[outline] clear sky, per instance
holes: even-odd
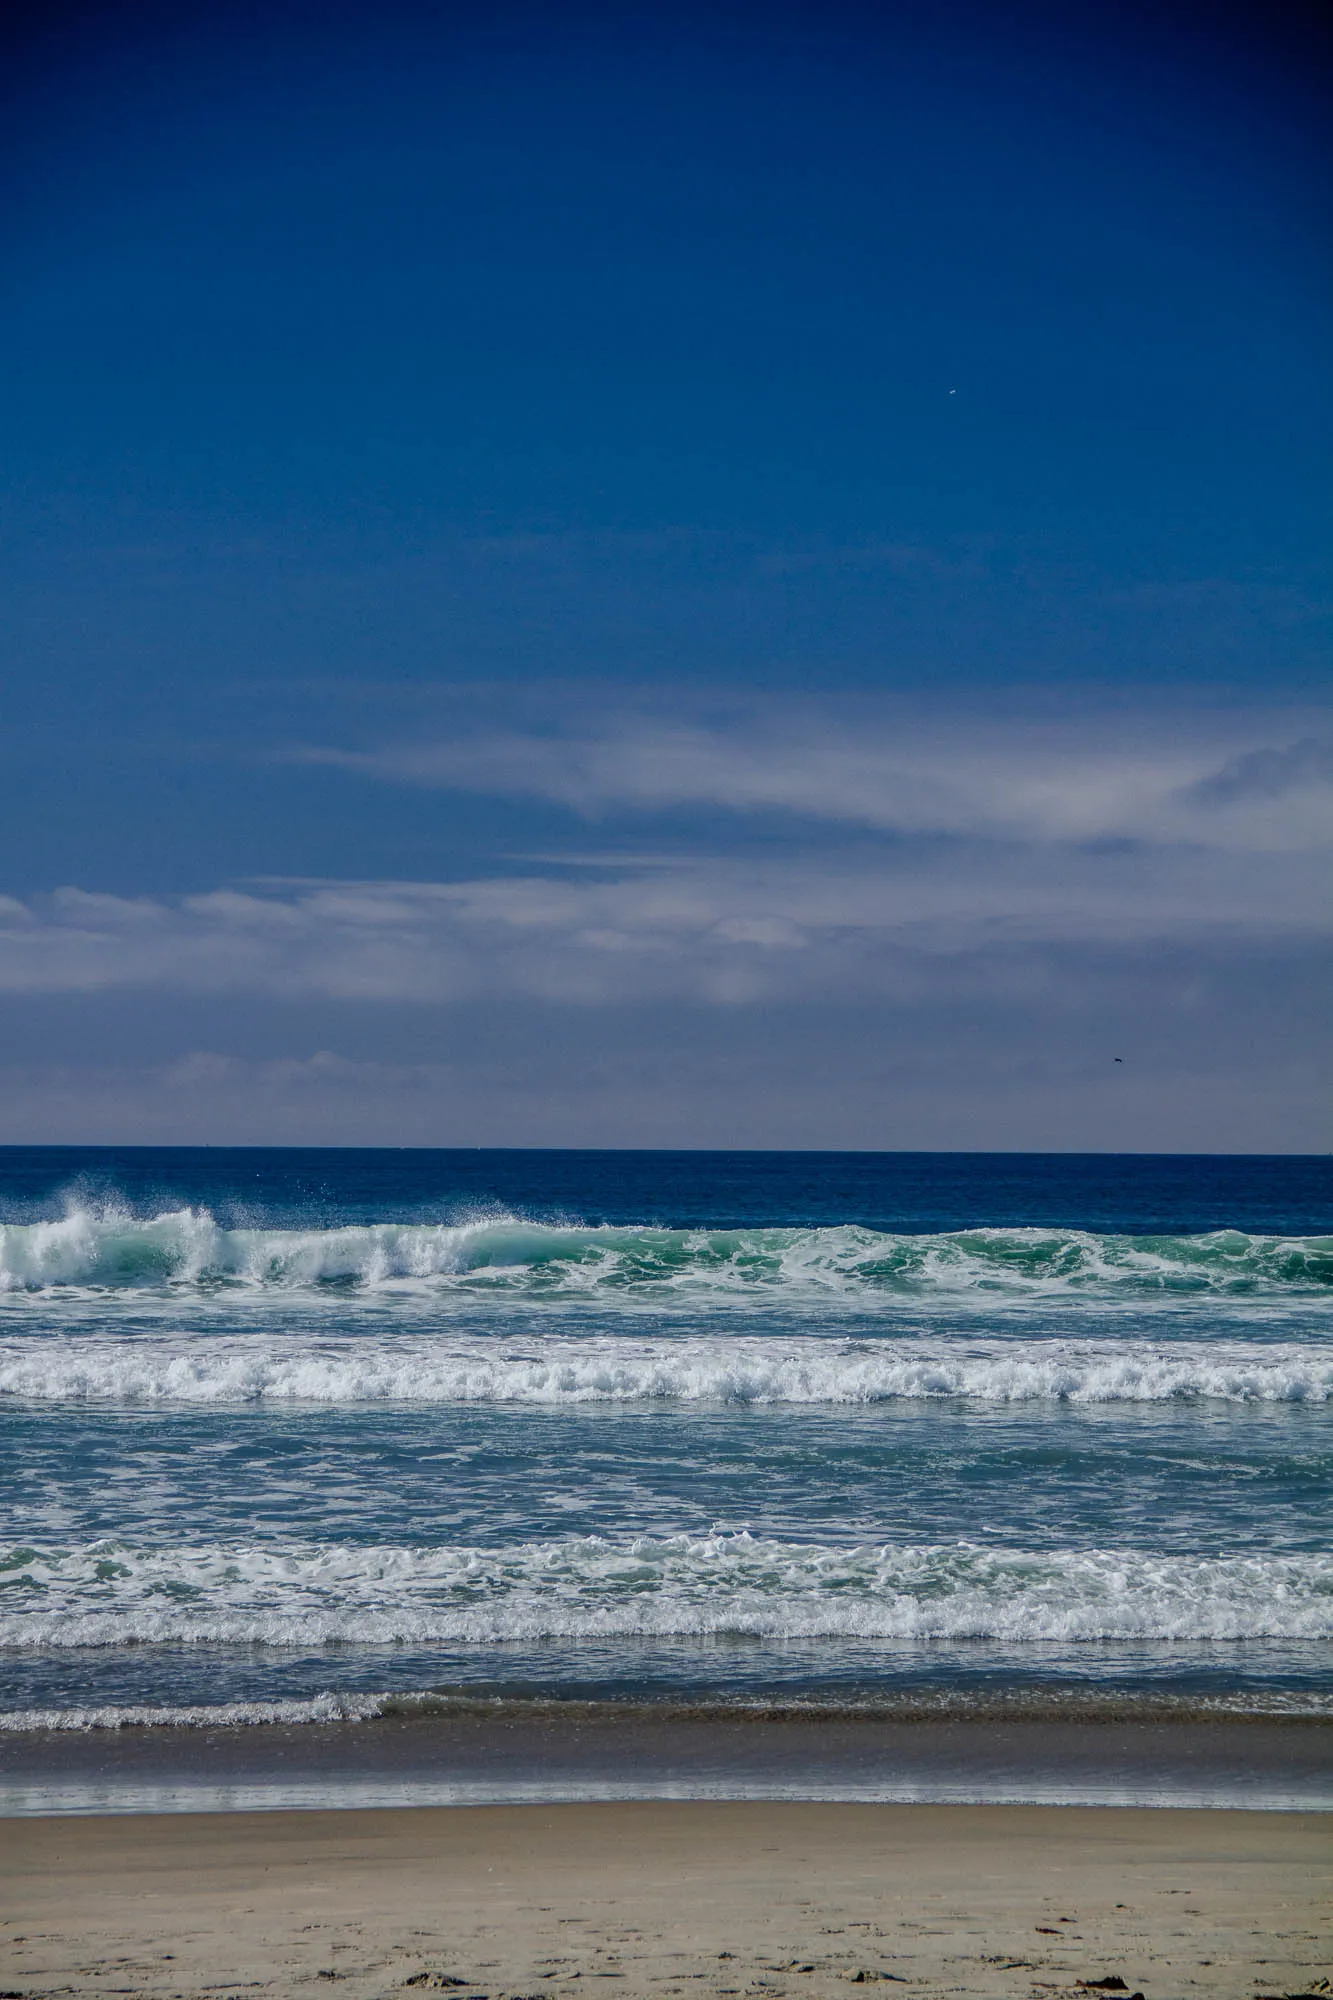
[[[0,101],[0,1139],[1320,1151],[1329,1146],[1333,807],[1329,41],[1299,8],[973,6],[70,6],[5,13]]]

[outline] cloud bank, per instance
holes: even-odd
[[[1043,957],[1057,948],[1247,951],[1324,936],[1328,874],[1320,856],[1224,858],[1186,850],[1156,855],[1149,870],[1139,849],[1088,852],[1071,859],[952,843],[931,853],[744,860],[721,857],[591,857],[584,865],[447,883],[320,882],[225,888],[175,899],[124,898],[67,888],[32,903],[0,901],[0,992],[95,992],[116,988],[441,1003],[500,992],[598,1006],[675,995],[720,1004],[836,1000],[958,987],[1001,977],[1038,981]]]
[[[787,702],[717,716],[601,711],[586,690],[559,721],[521,716],[506,729],[460,699],[453,732],[384,748],[301,753],[373,779],[543,801],[567,811],[559,847],[456,880],[253,882],[165,900],[107,895],[69,886],[41,899],[0,903],[0,990],[30,993],[136,987],[423,1002],[502,994],[609,1005],[670,994],[711,1003],[822,1001],[959,986],[968,963],[1035,979],[1052,948],[1260,951],[1275,941],[1326,937],[1333,912],[1333,721],[1310,715],[1215,712],[954,715]]]
[[[502,1144],[735,1144],[1317,1150],[1326,1144],[1327,992],[1333,980],[1333,727],[1310,712],[946,716],[806,704],[674,714],[603,710],[587,690],[556,719],[518,711],[504,728],[476,697],[456,703],[452,736],[423,726],[410,744],[301,753],[346,772],[363,816],[386,783],[529,801],[512,823],[551,836],[546,846],[414,880],[250,880],[151,898],[70,886],[0,904],[0,990],[27,1058],[0,1078],[0,1135]]]

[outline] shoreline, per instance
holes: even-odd
[[[1077,2000],[1081,1982],[1123,1981],[1125,1994],[1225,2000],[1326,1991],[1328,1942],[1324,1913],[1332,1830],[1324,1815],[995,1806],[653,1803],[366,1812],[292,1812],[0,1822],[0,1936],[7,1993],[127,1993],[181,1996],[243,1990],[289,1994],[335,1982],[353,2000],[412,1990],[453,1990],[460,2000],[581,2000],[591,1982],[613,1982],[625,1995],[751,1996],[751,2000],[841,2000],[847,1984],[887,1983],[968,2000]]]
[[[1152,1706],[1072,1715],[1037,1709],[964,1711],[805,1710],[790,1704],[739,1708],[541,1701],[491,1703],[461,1700],[423,1712],[385,1712],[372,1718],[0,1732],[0,1817],[478,1806],[621,1800],[746,1800],[1251,1810],[1291,1813],[1333,1811],[1333,1717],[1163,1711]]]

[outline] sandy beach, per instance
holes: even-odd
[[[1218,2000],[1324,1992],[1333,1961],[1328,1905],[1333,1819],[1312,1813],[1084,1808],[653,1802],[452,1809],[14,1819],[0,1823],[5,1994],[297,1992],[337,1985],[351,1997],[430,1989],[470,1996],[576,1996],[597,1987],[634,1995],[833,1995],[851,1984],[901,1983],[919,1994],[1045,2000],[1106,1979],[1157,2000],[1204,1993]]]

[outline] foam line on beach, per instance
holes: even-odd
[[[220,1730],[351,1724],[386,1719],[424,1722],[485,1721],[510,1726],[567,1724],[575,1728],[686,1724],[797,1724],[993,1722],[1089,1722],[1333,1721],[1333,1694],[1265,1692],[1178,1695],[1061,1687],[1045,1691],[1033,1687],[975,1693],[954,1689],[892,1696],[879,1689],[872,1696],[764,1698],[738,1696],[686,1701],[646,1698],[619,1701],[484,1694],[476,1690],[421,1689],[355,1693],[324,1691],[305,1698],[271,1698],[208,1704],[111,1704],[0,1710],[0,1732],[12,1735],[117,1732],[127,1730]]]

